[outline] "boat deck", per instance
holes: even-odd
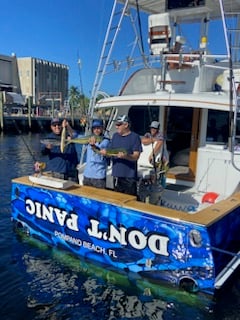
[[[189,213],[175,210],[151,204],[138,201],[135,196],[115,192],[110,190],[93,188],[94,187],[82,186],[76,184],[65,190],[61,190],[39,185],[31,182],[28,176],[13,179],[13,183],[28,185],[34,187],[54,190],[60,192],[88,198],[103,202],[112,204],[147,213],[153,215],[160,215],[175,221],[184,221],[188,223],[192,223],[208,227],[209,226],[223,217],[240,205],[240,193],[237,193],[233,196],[221,201],[195,213]]]

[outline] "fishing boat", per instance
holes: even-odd
[[[138,162],[138,197],[112,191],[111,173],[108,177],[107,189],[103,190],[81,185],[83,161],[79,165],[80,184],[62,185],[47,184],[46,179],[33,180],[29,176],[12,179],[12,217],[15,227],[38,239],[90,260],[98,262],[105,268],[134,273],[136,277],[145,278],[155,283],[164,281],[193,292],[203,292],[214,295],[240,266],[240,112],[239,108],[240,70],[239,56],[240,24],[240,0],[192,0],[188,1],[166,0],[114,0],[96,73],[89,110],[89,129],[97,111],[108,112],[109,116],[106,129],[111,137],[115,130],[114,120],[120,115],[126,114],[131,120],[132,130],[143,136],[152,121],[158,121],[164,134],[169,155],[168,169],[148,163],[149,147],[144,147]],[[114,95],[103,92],[104,82],[112,73],[119,83],[118,93]],[[125,58],[115,58],[126,49]],[[219,49],[223,50],[221,54],[210,52]],[[133,30],[134,39],[130,40],[130,30]],[[119,72],[127,79],[120,80]],[[190,39],[184,35],[190,32]],[[144,21],[147,26],[144,30]]]

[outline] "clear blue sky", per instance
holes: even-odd
[[[111,10],[112,0],[13,0],[11,1],[1,1],[0,8],[0,27],[1,33],[0,50],[0,54],[7,55],[15,53],[17,57],[34,57],[69,65],[69,85],[80,86],[79,70],[77,65],[78,55],[83,65],[81,71],[83,83],[83,89],[86,95],[89,96],[89,92],[92,88],[92,84],[94,80],[97,65],[107,21],[106,17]]]
[[[109,16],[112,8],[113,0],[13,0],[9,1],[1,1],[0,10],[0,27],[1,33],[0,54],[9,55],[15,53],[17,57],[34,57],[69,65],[69,86],[73,85],[80,88],[80,83],[79,70],[77,62],[80,57],[82,64],[81,73],[84,95],[90,96],[101,49],[104,38]],[[111,93],[116,89],[110,81],[104,91]],[[214,51],[220,53],[219,46],[214,45]],[[125,31],[126,39],[129,31]],[[220,46],[221,38],[217,43]]]

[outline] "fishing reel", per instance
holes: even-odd
[[[46,167],[46,163],[44,162],[37,162],[39,161],[35,162],[34,166],[34,170],[36,174],[41,174],[42,172]]]

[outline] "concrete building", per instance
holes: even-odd
[[[27,97],[32,97],[32,103],[35,105],[42,105],[40,106],[49,105],[58,109],[62,109],[64,105],[64,101],[67,99],[68,93],[68,79],[69,67],[66,65],[48,61],[41,59],[30,57],[25,57],[23,58],[17,58],[17,61],[19,76],[21,90],[23,95]]]
[[[13,54],[11,56],[1,55],[0,56],[0,91],[3,92],[4,96],[4,102],[12,104],[11,103],[23,104],[26,102],[25,101],[21,94],[21,90],[18,71],[17,60],[16,56],[17,55]]]

